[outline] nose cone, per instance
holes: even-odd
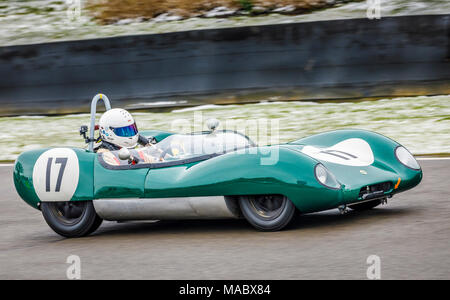
[[[22,154],[18,157],[15,163],[14,168],[13,177],[16,190],[20,197],[27,203],[33,207],[38,209],[39,199],[34,189],[32,177],[33,173],[33,169],[36,159],[42,151],[42,150],[38,151],[29,151]]]
[[[326,166],[336,177],[339,182],[344,185],[346,189],[352,189],[358,187],[364,186],[370,184],[388,181],[395,183],[398,178],[398,173],[393,170],[384,169],[377,167],[373,165],[367,166],[346,166],[335,164],[327,164]]]
[[[392,187],[388,192],[388,194],[393,194],[410,189],[419,184],[422,178],[422,170],[415,171],[407,168],[400,167],[395,170],[387,166],[376,163],[372,165],[364,167],[348,166],[344,166],[336,164],[324,163],[329,170],[334,174],[337,179],[343,186],[343,199],[345,203],[350,203],[358,200],[359,195],[361,188],[372,185],[390,182]]]
[[[423,173],[421,169],[419,170],[406,169],[406,170],[398,177],[402,179],[398,183],[398,185],[395,191],[397,193],[408,190],[418,185],[421,181],[423,177]]]

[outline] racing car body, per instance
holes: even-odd
[[[14,180],[17,191],[21,198],[36,209],[41,209],[48,224],[59,234],[69,237],[86,235],[94,231],[103,220],[150,220],[206,218],[238,218],[243,216],[255,227],[262,230],[279,230],[286,226],[297,213],[309,213],[347,206],[356,210],[368,209],[377,206],[396,194],[415,187],[422,180],[422,171],[415,159],[403,146],[385,136],[365,130],[338,130],[315,135],[284,144],[258,147],[246,136],[234,131],[211,131],[188,134],[178,134],[154,130],[141,133],[157,142],[153,145],[137,149],[95,153],[89,150],[77,148],[54,148],[26,151],[17,158],[14,169]]]

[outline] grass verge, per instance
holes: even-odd
[[[105,24],[114,23],[122,19],[137,19],[148,20],[163,14],[170,16],[176,16],[180,18],[201,17],[226,17],[238,14],[245,15],[255,15],[272,13],[289,14],[300,14],[337,5],[346,2],[353,2],[350,0],[168,0],[164,1],[156,0],[87,0],[87,8],[99,22]],[[215,9],[215,13],[211,12]]]

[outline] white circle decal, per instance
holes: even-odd
[[[70,201],[78,186],[79,176],[79,165],[77,155],[72,149],[66,148],[54,148],[42,153],[35,163],[33,171],[33,185],[36,193],[40,200],[44,202]]]
[[[326,161],[338,164],[350,166],[368,166],[374,163],[374,156],[371,147],[366,141],[359,138],[351,138],[340,142],[328,148],[319,148],[312,146],[305,146],[302,150],[302,152],[320,161]]]

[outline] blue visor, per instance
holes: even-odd
[[[136,124],[136,123],[133,124],[128,126],[116,128],[110,127],[117,136],[124,137],[131,137],[135,136],[138,132],[138,130]]]

